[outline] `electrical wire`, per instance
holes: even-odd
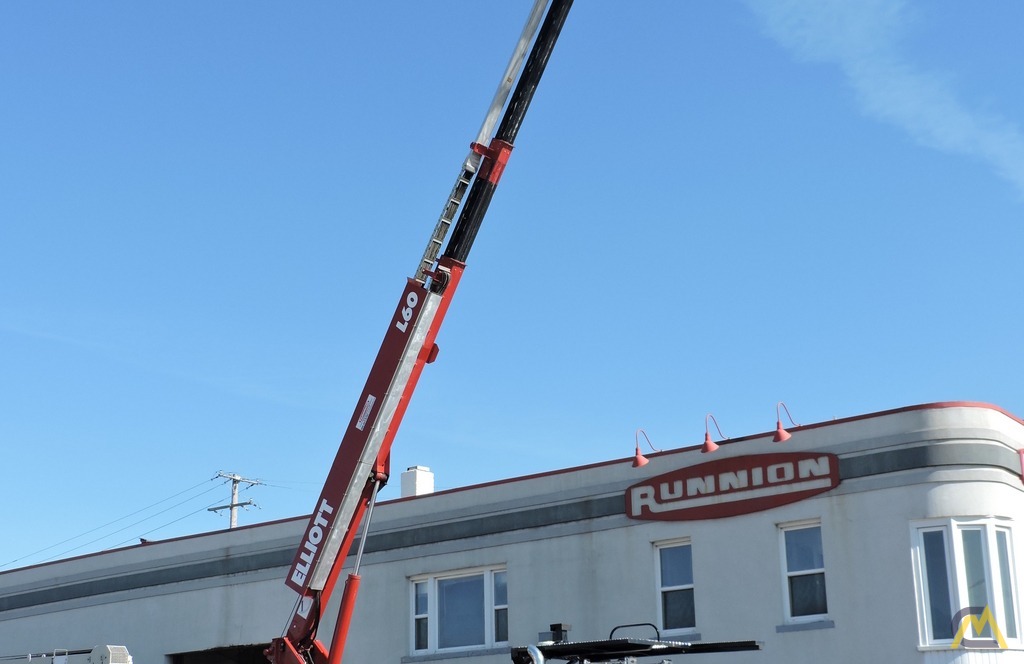
[[[210,488],[151,515],[108,533],[102,536],[48,557],[37,562],[42,563],[57,559],[84,548],[102,541],[117,533],[122,532],[139,524],[149,520],[194,500],[198,497],[220,488],[227,482],[225,480]],[[194,489],[203,484],[199,484],[169,498],[157,502],[149,507],[139,510],[107,524],[111,525],[166,501],[181,494]],[[80,535],[64,541],[64,543],[77,539],[87,534],[106,527],[100,526]],[[17,560],[22,560],[37,554],[30,554]],[[44,551],[54,548],[60,544],[47,547]],[[212,478],[206,481],[211,481],[216,478]]]
[[[148,531],[142,533],[139,537],[150,534],[199,513],[206,511],[221,501],[218,500],[187,514]],[[134,537],[109,547],[105,550],[108,550],[119,547],[129,543],[135,542],[137,538]]]
[[[74,536],[53,544],[0,565],[0,569],[4,568],[21,561],[35,556],[105,528],[150,509],[191,491],[211,481],[217,479],[217,475],[190,487],[145,507],[141,508],[123,516]]]
[[[212,487],[198,494],[164,509],[151,515],[106,534],[101,537],[85,543],[45,559],[39,562],[46,562],[63,557],[70,553],[104,540],[117,533],[119,533],[183,505],[205,494],[220,488],[220,486],[227,482],[222,482],[220,485]]]
[[[305,490],[294,486],[286,486],[287,484],[300,485],[307,485],[319,488],[323,484],[311,481],[281,480],[260,480],[261,484],[265,486],[290,490]]]

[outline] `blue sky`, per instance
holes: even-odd
[[[936,400],[988,401],[1022,416],[1021,218],[1024,211],[1024,5],[1004,0],[983,3],[871,1],[693,2],[576,2],[522,130],[440,337],[441,356],[426,371],[394,447],[393,469],[427,464],[446,488],[630,456],[639,426],[659,449],[698,444],[708,411],[732,438],[772,430],[779,399],[802,424]],[[440,1],[427,3],[3,3],[0,10],[0,436],[5,462],[0,570],[129,543],[225,528],[228,518],[205,510],[228,499],[219,469],[266,482],[242,494],[260,506],[239,515],[243,525],[310,512],[397,299],[416,265],[531,4]]]

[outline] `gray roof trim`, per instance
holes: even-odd
[[[147,587],[243,573],[272,567],[287,566],[290,562],[294,551],[289,549],[224,558],[172,567],[108,577],[3,596],[0,596],[0,612],[44,604],[122,591],[128,591]]]
[[[569,523],[623,515],[625,508],[624,493],[504,512],[432,525],[414,527],[371,535],[366,546],[366,552],[379,552]],[[295,550],[289,546],[276,549],[106,577],[75,582],[0,596],[0,612],[124,591],[230,575],[288,566]],[[846,480],[907,470],[947,466],[989,467],[1007,471],[1019,477],[1022,472],[1017,451],[1004,446],[985,442],[956,443],[926,444],[840,458],[840,478]]]
[[[1015,450],[997,444],[964,442],[960,443],[927,444],[911,447],[906,447],[858,456],[840,457],[840,476],[841,480],[915,469],[949,466],[979,466],[992,467],[1006,470],[1016,475],[1021,475],[1021,461]]]

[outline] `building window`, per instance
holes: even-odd
[[[824,559],[820,524],[816,522],[786,525],[781,527],[781,543],[785,583],[784,600],[787,620],[791,622],[800,622],[823,619],[827,613],[827,604]]]
[[[506,572],[502,571],[497,571],[493,573],[493,608],[494,630],[494,641],[499,643],[508,642],[508,609]]]
[[[414,611],[413,609],[414,650],[420,651],[429,649],[429,633],[428,629],[429,623],[428,596],[428,582],[424,581],[414,582]]]
[[[1001,636],[1007,640],[1018,641],[1017,585],[1013,572],[1015,568],[1011,531],[997,519],[948,519],[914,525],[914,561],[919,609],[921,644],[947,646],[959,638],[992,639]],[[987,608],[999,634],[995,634],[991,622],[978,612]]]
[[[660,605],[662,628],[666,630],[685,629],[693,630],[696,626],[691,544],[687,541],[658,545]]]
[[[420,653],[494,646],[508,641],[508,608],[506,571],[502,567],[461,571],[412,579],[412,642],[414,652]]]

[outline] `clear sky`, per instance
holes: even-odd
[[[570,14],[439,338],[440,358],[427,369],[394,447],[394,470],[417,464],[432,467],[442,489],[631,456],[638,426],[662,449],[701,443],[708,411],[732,438],[772,430],[779,399],[802,424],[931,401],[984,400],[1021,416],[1024,175],[1024,4],[1011,0],[910,3],[896,0],[717,2],[579,0]],[[405,280],[413,272],[527,15],[530,2],[4,2],[0,8],[0,443],[2,454],[0,570],[127,544],[225,528],[228,516],[206,510],[229,499],[219,469],[266,482],[242,494],[260,506],[239,515],[241,525],[310,513]],[[397,478],[382,496],[397,497]]]

